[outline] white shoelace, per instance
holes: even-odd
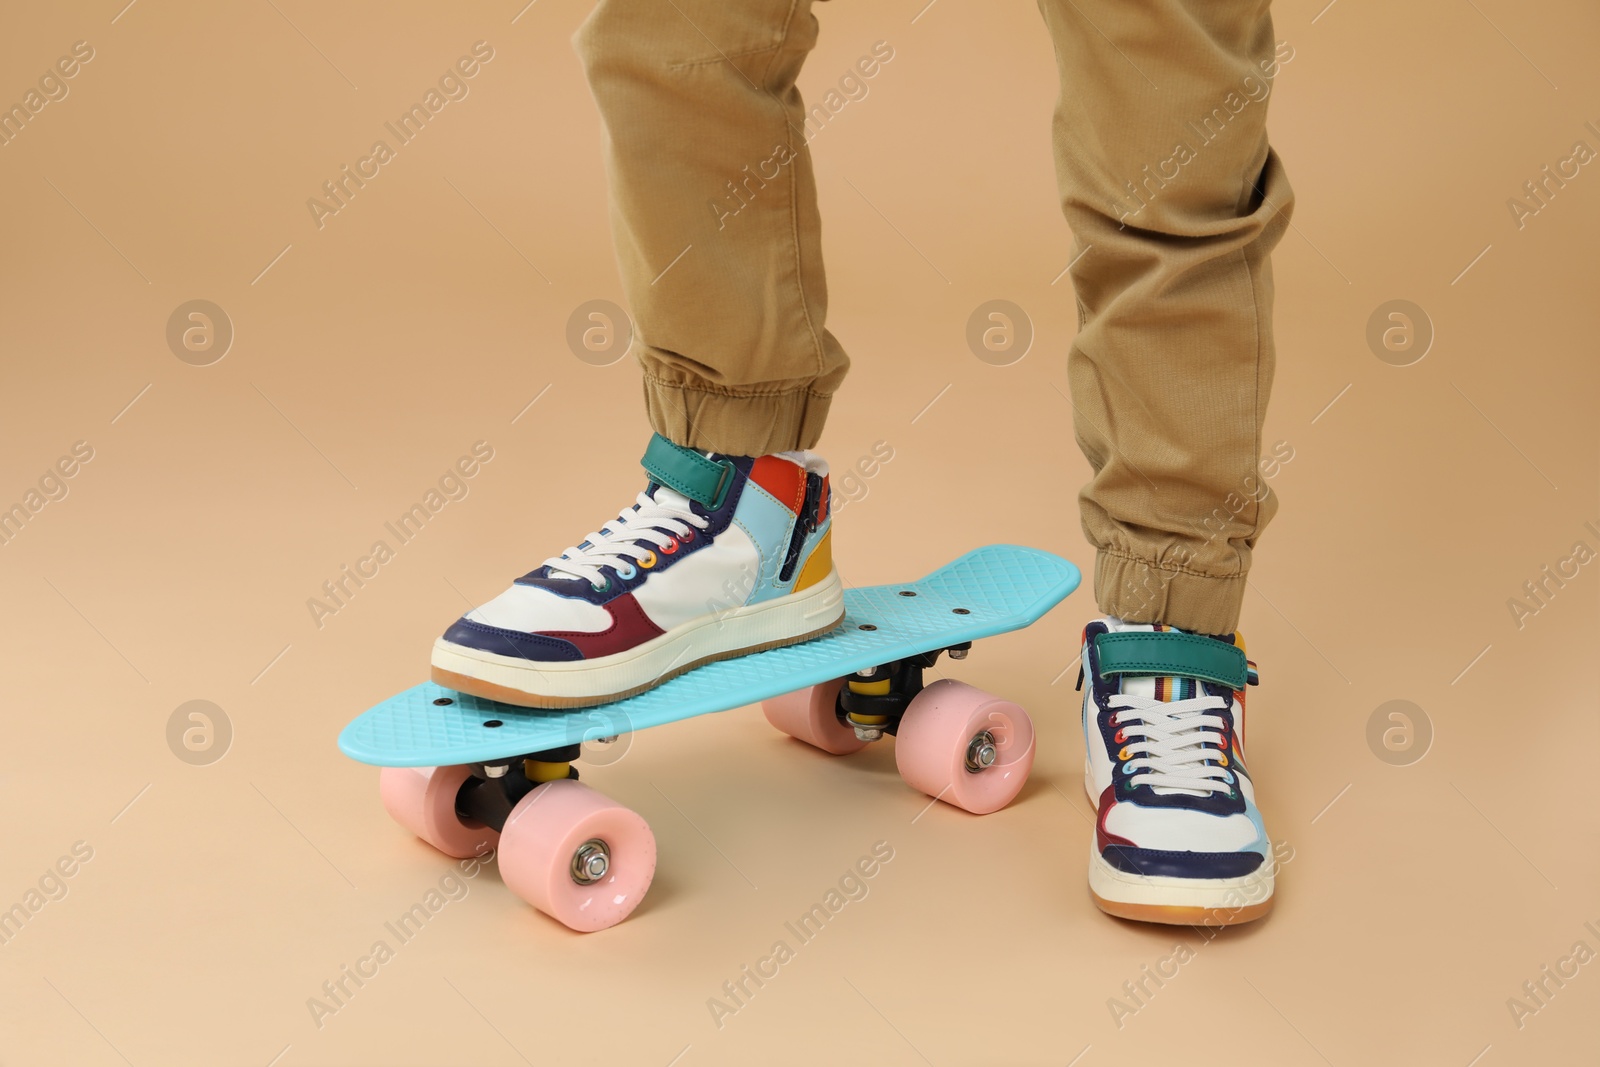
[[[1235,775],[1228,767],[1220,765],[1227,757],[1223,750],[1225,721],[1217,712],[1229,707],[1222,697],[1209,695],[1174,701],[1159,701],[1148,697],[1114,694],[1110,698],[1112,708],[1119,709],[1112,719],[1126,737],[1123,747],[1131,757],[1121,765],[1133,785],[1148,785],[1161,792],[1175,791],[1203,797],[1218,792],[1232,792]]]
[[[694,529],[705,529],[710,521],[693,513],[687,499],[672,490],[663,487],[656,490],[656,499],[644,492],[639,493],[636,504],[596,532],[589,533],[578,546],[570,547],[561,555],[543,561],[555,577],[587,580],[596,589],[603,589],[608,579],[599,569],[603,566],[612,566],[624,580],[634,576],[636,563],[650,557],[654,550],[633,542],[644,541],[658,549],[663,549]]]

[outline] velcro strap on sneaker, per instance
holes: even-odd
[[[1095,640],[1099,672],[1102,677],[1119,674],[1177,676],[1201,679],[1242,691],[1248,681],[1248,663],[1244,651],[1236,646],[1207,636],[1172,631],[1100,633]]]
[[[659,434],[654,434],[641,461],[642,465],[653,481],[670,488],[709,509],[715,509],[721,505],[732,482],[736,467],[728,460],[713,460],[691,449],[677,445]]]

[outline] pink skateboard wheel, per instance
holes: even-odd
[[[836,713],[837,695],[845,682],[841,679],[794,691],[763,701],[762,706],[765,716],[774,727],[792,737],[834,755],[845,755],[858,751],[869,743],[859,739],[853,729],[840,723]]]
[[[987,814],[1001,809],[1019,794],[1032,767],[1035,749],[1032,721],[1022,707],[959,681],[943,678],[925,687],[909,704],[896,733],[896,762],[904,781],[923,792],[975,814]]]
[[[459,859],[485,854],[494,848],[499,837],[496,831],[475,822],[462,820],[455,810],[455,800],[460,787],[472,773],[466,764],[441,767],[383,767],[380,772],[380,795],[385,808],[395,821],[444,854]]]
[[[558,780],[536,788],[515,805],[503,829],[498,863],[503,881],[520,898],[574,930],[586,933],[607,928],[624,920],[642,900],[652,881],[656,863],[656,844],[652,833],[643,817],[574,780]]]

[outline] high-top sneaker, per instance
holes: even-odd
[[[1258,681],[1239,633],[1218,637],[1187,633],[1166,625],[1135,624],[1108,617],[1091,622],[1084,631],[1081,683],[1086,681],[1083,718],[1086,746],[1085,788],[1098,813],[1089,862],[1089,885],[1098,907],[1115,916],[1159,923],[1226,925],[1257,919],[1271,910],[1275,862],[1244,760],[1245,687]]]
[[[577,545],[516,580],[509,590],[457,620],[433,646],[432,679],[438,684],[477,696],[530,707],[579,707],[607,702],[648,689],[701,663],[806,640],[833,629],[843,618],[842,587],[831,560],[829,488],[826,462],[810,451],[741,458],[696,452],[655,435],[641,461],[651,481],[632,506]]]

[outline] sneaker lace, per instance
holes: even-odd
[[[596,589],[603,589],[608,580],[599,568],[627,569],[623,577],[630,577],[635,562],[645,559],[695,529],[705,529],[711,520],[695,515],[686,499],[667,489],[658,488],[654,496],[646,492],[640,492],[634,505],[620,513],[617,519],[588,534],[578,546],[569,547],[559,556],[546,559],[543,566],[549,568],[552,577],[587,580]]]
[[[1134,786],[1148,785],[1162,792],[1179,792],[1202,797],[1224,791],[1232,793],[1235,776],[1223,763],[1226,721],[1219,713],[1229,705],[1221,696],[1207,695],[1174,701],[1160,701],[1144,696],[1115,694],[1110,697],[1111,707],[1118,709],[1112,719],[1127,740],[1124,749],[1130,757],[1123,765]]]

